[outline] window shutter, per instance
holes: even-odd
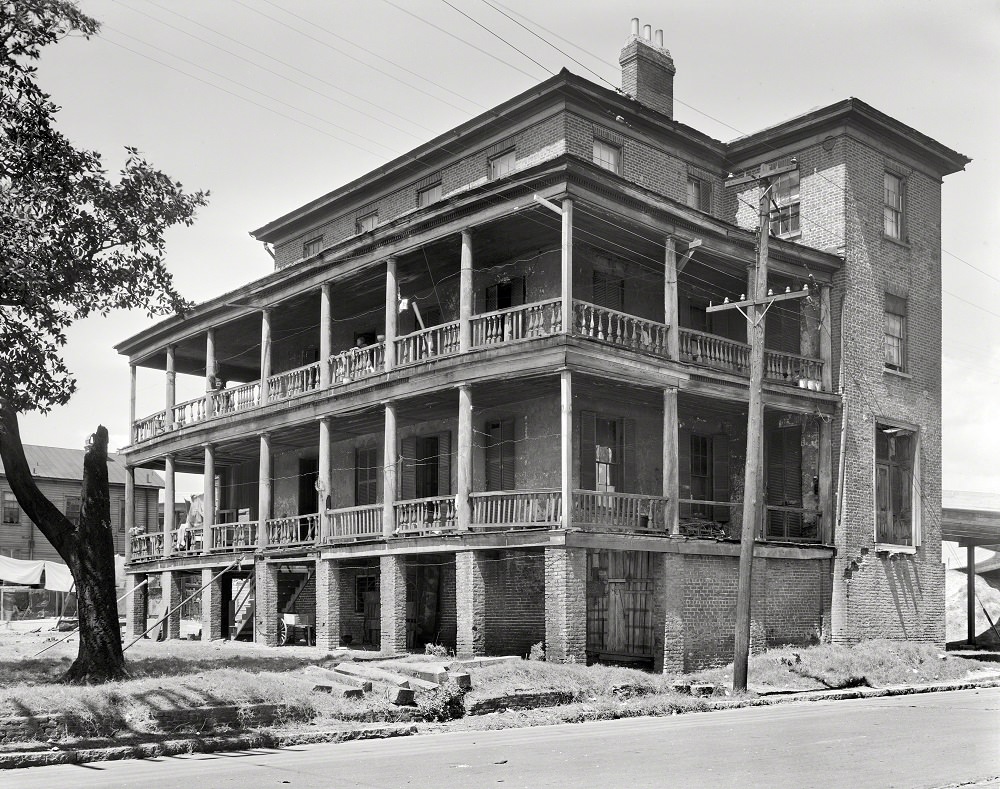
[[[623,278],[613,276],[601,271],[594,271],[592,280],[593,284],[592,302],[596,305],[619,311],[623,310],[624,300],[625,282]]]
[[[438,490],[437,495],[442,496],[450,495],[451,491],[451,454],[450,431],[446,431],[438,434]]]
[[[584,410],[580,412],[580,468],[579,472],[580,488],[586,490],[596,490],[596,413]]]
[[[715,502],[729,502],[730,488],[729,437],[725,434],[715,434],[712,438],[712,497]],[[713,513],[713,520],[726,524],[730,519],[730,506],[715,505]]]
[[[526,303],[526,281],[525,277],[518,277],[511,280],[511,307],[520,306]]]
[[[787,300],[773,307],[768,312],[765,327],[765,348],[786,353],[799,354],[801,347],[801,338],[799,300]]]
[[[891,542],[891,531],[889,527],[889,493],[890,489],[889,478],[889,467],[885,464],[876,464],[876,542]]]
[[[485,476],[486,490],[491,491],[502,490],[502,422],[487,422],[485,428],[486,437],[485,458]]]
[[[678,499],[685,498],[691,498],[691,454],[690,450],[691,434],[689,429],[678,427],[678,491],[667,491],[666,495],[671,496],[676,495]]]
[[[700,179],[699,182],[699,210],[707,212],[711,212],[712,204],[712,184],[708,181]]]
[[[495,284],[485,288],[485,312],[492,312],[498,310],[498,294],[499,286]]]
[[[400,499],[405,500],[416,498],[416,439],[413,435],[401,439],[399,473],[399,483]]]
[[[634,419],[626,418],[621,420],[622,424],[623,445],[622,450],[622,473],[623,479],[618,481],[619,485],[616,489],[626,493],[637,493],[639,489],[638,481],[636,437],[636,424]]]
[[[515,467],[516,447],[514,437],[514,419],[507,419],[500,422],[501,432],[501,480],[501,490],[516,490],[515,479]]]

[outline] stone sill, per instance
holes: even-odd
[[[885,374],[907,380],[913,380],[913,375],[904,371],[896,370],[888,367],[884,367],[883,371]]]
[[[914,555],[918,552],[916,546],[912,546],[876,543],[874,545],[876,553],[901,554]]]

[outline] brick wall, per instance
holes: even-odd
[[[544,548],[545,572],[545,647],[547,660],[555,662],[586,662],[586,590],[587,550],[582,548]]]
[[[542,549],[489,551],[486,555],[483,569],[486,599],[486,654],[506,654],[527,655],[532,645],[545,641],[546,616],[545,609],[545,557]]]

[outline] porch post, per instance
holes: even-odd
[[[332,479],[331,446],[332,430],[331,417],[324,417],[320,419],[319,430],[319,446],[318,479],[320,483],[319,494],[320,541],[329,536],[329,521],[330,497],[332,493]]]
[[[266,547],[266,522],[271,513],[272,490],[271,453],[271,439],[269,433],[261,433],[260,438],[259,460],[258,499],[258,515],[257,548],[262,549]]]
[[[967,571],[967,640],[970,645],[976,646],[975,603],[975,584],[976,580],[975,561],[975,545],[966,545]]]
[[[383,534],[386,539],[393,537],[395,524],[394,510],[397,486],[397,430],[396,409],[394,403],[385,403],[385,410],[383,467]]]
[[[407,646],[406,619],[407,598],[406,583],[406,559],[398,553],[380,556],[380,576],[379,583],[380,605],[380,651],[387,656],[406,651]]]
[[[832,356],[831,290],[829,286],[820,286],[820,323],[819,330],[820,334],[819,341],[820,357],[823,364],[821,378],[822,390],[828,392],[832,391],[832,375],[833,371]],[[844,332],[844,326],[840,330]]]
[[[129,421],[130,443],[135,443],[137,439],[135,428],[136,416],[137,369],[135,364],[130,364],[130,386],[129,409]],[[168,420],[172,416],[167,414]]]
[[[586,663],[586,645],[587,607],[586,592],[587,548],[559,547],[544,547],[545,577],[545,641],[546,661]]]
[[[394,368],[396,362],[395,343],[398,326],[398,301],[399,295],[397,271],[397,260],[394,256],[386,260],[385,316],[385,370],[388,371]]]
[[[179,604],[182,602],[179,571],[166,571],[161,573],[161,598],[163,607],[157,617],[161,617],[169,611],[173,611],[167,617],[162,626],[166,628],[166,639],[179,639],[181,635],[181,624]]]
[[[213,395],[218,371],[216,367],[215,342],[215,327],[206,330],[206,344],[205,389],[206,393],[205,406],[206,417],[212,417],[214,414],[214,408],[215,404]]]
[[[173,548],[174,522],[173,517],[175,501],[175,471],[173,454],[167,454],[165,458],[164,483],[164,524],[163,531],[164,547],[163,551],[164,559],[172,555]]]
[[[353,613],[353,609],[346,608],[351,602],[350,598],[345,599],[341,592],[342,582],[340,564],[337,560],[316,559],[316,645],[322,649],[332,650],[340,645],[342,609],[344,614]]]
[[[824,544],[833,544],[834,538],[833,529],[834,525],[833,516],[834,507],[833,502],[832,438],[832,420],[820,419],[819,429],[818,464],[818,508],[820,512],[819,536]]]
[[[330,386],[331,380],[330,357],[332,353],[332,309],[331,305],[332,291],[331,283],[327,282],[321,286],[320,344],[320,386],[325,389]]]
[[[572,335],[573,297],[573,201],[567,197],[562,202],[561,268],[562,332]]]
[[[175,346],[171,345],[166,348],[166,380],[165,403],[165,418],[164,422],[167,427],[171,426],[173,422],[173,408],[176,404],[176,383],[175,360]]]
[[[667,326],[666,335],[667,346],[665,350],[668,358],[674,360],[679,358],[678,294],[676,244],[675,239],[669,235],[665,241],[664,303],[664,322]]]
[[[216,568],[201,568],[201,584],[204,588],[201,593],[201,615],[202,641],[217,640],[223,638],[222,605],[223,577],[213,578],[216,574]]]
[[[216,512],[215,479],[215,453],[213,444],[204,444],[203,509],[203,530],[202,539],[203,553],[209,553],[211,546],[211,525],[215,523]]]
[[[127,598],[126,617],[126,634],[129,639],[138,638],[144,633],[148,625],[148,584],[143,585],[148,578],[146,574],[127,574],[126,579],[126,588],[132,594]]]
[[[125,560],[127,565],[131,560],[133,534],[135,525],[135,470],[133,466],[126,466],[125,489],[125,501],[124,526],[127,538],[125,545]]]
[[[473,427],[472,422],[473,409],[470,388],[468,384],[459,386],[458,450],[457,484],[456,497],[456,514],[459,531],[469,531],[471,524],[470,496],[472,489],[472,477],[473,473],[472,450]]]
[[[472,345],[471,319],[473,308],[473,264],[471,231],[463,230],[461,234],[460,285],[460,307],[459,348],[460,352],[464,353],[470,350]]]
[[[672,386],[663,390],[663,455],[662,459],[663,491],[662,495],[667,498],[664,509],[664,526],[669,534],[679,534],[679,488],[678,467],[679,463],[678,434],[677,389]]]
[[[486,560],[480,551],[455,551],[456,582],[456,655],[461,656],[480,656],[486,654],[487,623],[486,618]]]
[[[261,356],[260,365],[261,369],[259,403],[264,406],[269,400],[269,393],[268,380],[271,374],[271,311],[268,307],[262,310],[261,349]]]
[[[573,423],[572,400],[572,385],[571,374],[569,370],[563,370],[560,375],[561,388],[560,393],[560,449],[561,471],[561,501],[562,507],[561,528],[567,530],[571,527],[573,503],[572,496],[573,487],[572,464],[572,427]]]
[[[254,641],[268,646],[278,646],[278,565],[259,559],[254,562],[255,612],[255,620]]]

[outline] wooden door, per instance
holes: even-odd
[[[596,654],[597,659],[620,660],[651,659],[653,654],[653,582],[650,576],[649,552],[635,551],[603,551],[591,552],[589,564],[591,571],[588,581],[588,651]]]

